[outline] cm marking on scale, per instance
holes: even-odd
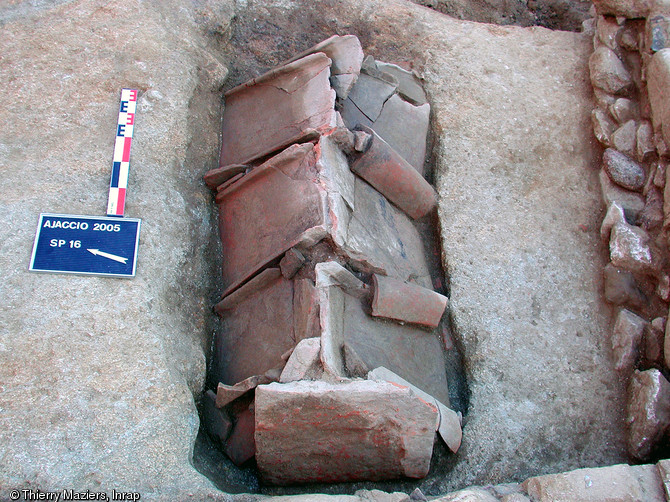
[[[41,214],[37,230],[30,266],[30,271],[123,277],[134,277],[141,220],[130,218],[100,217],[54,214]]]

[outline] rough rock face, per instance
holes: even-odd
[[[609,467],[594,469],[579,469],[571,472],[537,477],[527,480],[523,485],[532,499],[539,502],[572,502],[578,500],[584,502],[600,502],[605,500],[615,502],[635,501],[662,502],[666,500],[661,487],[660,476],[656,466],[650,465],[638,466],[614,465]]]
[[[212,328],[210,304],[212,270],[208,256],[217,246],[208,190],[198,180],[205,164],[216,164],[220,89],[227,73],[203,35],[206,30],[223,34],[232,13],[230,3],[134,2],[85,0],[68,2],[11,2],[0,7],[0,83],[13,98],[0,103],[0,113],[7,122],[0,133],[0,184],[3,192],[0,213],[6,223],[0,231],[3,249],[0,258],[2,310],[0,326],[0,458],[0,499],[8,495],[5,489],[32,486],[44,490],[68,488],[103,490],[130,488],[143,492],[142,499],[183,500],[188,492],[198,498],[217,494],[214,486],[194,469],[190,462],[199,420],[192,394],[201,392],[205,371],[205,351]],[[101,215],[105,212],[120,92],[122,86],[140,89],[125,215],[143,218],[137,276],[131,280],[28,273],[28,263],[39,212]]]
[[[427,89],[432,98],[436,127],[441,133],[437,154],[443,251],[451,282],[450,306],[456,334],[461,339],[470,380],[471,400],[463,431],[462,461],[451,476],[469,481],[515,479],[534,472],[551,472],[570,466],[597,465],[622,459],[622,390],[612,369],[608,347],[602,344],[602,334],[608,331],[608,310],[604,303],[598,278],[604,266],[598,240],[600,198],[595,163],[596,150],[590,131],[591,92],[586,61],[592,48],[590,37],[560,33],[506,31],[500,46],[487,44],[488,53],[470,52],[465,47],[476,35],[476,27],[460,39],[458,29],[451,26],[444,37],[445,58],[433,54],[427,75]],[[533,70],[551,61],[552,74]],[[489,75],[472,86],[473,75]],[[445,83],[440,77],[445,71],[452,77]],[[505,144],[497,143],[493,137],[505,137]],[[498,81],[507,78],[504,89]],[[527,78],[515,80],[521,73]]]

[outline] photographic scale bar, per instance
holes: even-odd
[[[128,182],[130,155],[134,127],[138,90],[134,89],[122,89],[120,106],[118,116],[112,169],[107,210],[107,216],[124,217],[126,193]]]

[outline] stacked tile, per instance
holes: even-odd
[[[460,444],[460,423],[450,406],[443,345],[438,336],[448,299],[434,290],[423,241],[414,220],[426,220],[435,208],[435,190],[423,177],[429,108],[418,77],[397,66],[377,63],[369,57],[362,73],[363,52],[356,36],[334,36],[273,70],[227,92],[219,167],[206,173],[205,182],[216,191],[223,255],[223,296],[214,309],[221,317],[221,327],[214,339],[212,379],[219,382],[216,395],[210,390],[207,397],[207,424],[233,462],[243,464],[255,457],[264,480],[279,483],[423,477],[427,473],[437,430],[454,452]],[[343,414],[374,414],[382,429],[371,435],[361,434],[360,420],[342,420]],[[370,122],[344,121],[337,110],[346,115],[350,102],[362,107]],[[397,378],[390,387],[387,379],[364,380],[369,370],[385,367]],[[388,400],[406,403],[407,413],[396,416]],[[332,453],[328,462],[321,451],[324,447]],[[308,418],[317,411],[319,421]]]
[[[628,384],[627,426],[629,455],[636,460],[649,459],[662,444],[667,444],[670,427],[670,385],[664,376],[670,367],[670,330],[666,329],[670,291],[670,270],[668,266],[668,230],[670,222],[670,183],[666,182],[670,140],[670,11],[667,1],[594,0],[597,13],[594,29],[594,51],[589,62],[596,103],[592,116],[595,137],[605,148],[600,176],[603,199],[607,210],[601,228],[601,236],[609,246],[610,263],[604,268],[605,299],[618,307],[611,338],[616,368]]]

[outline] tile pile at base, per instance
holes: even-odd
[[[420,478],[428,474],[435,438],[440,436],[454,453],[461,443],[461,416],[450,408],[443,337],[448,299],[434,289],[427,254],[417,223],[424,225],[435,214],[436,192],[423,176],[430,108],[418,77],[398,66],[365,59],[359,40],[352,35],[332,37],[281,66],[226,93],[220,166],[205,175],[206,184],[216,191],[223,255],[224,296],[214,309],[221,316],[222,328],[215,338],[212,371],[219,388],[206,393],[205,418],[208,431],[220,441],[229,457],[239,466],[255,458],[263,480],[276,484],[390,479],[400,477]]]

